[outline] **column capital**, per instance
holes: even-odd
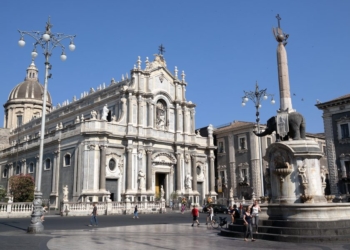
[[[39,155],[36,155],[35,158],[38,159],[39,159]]]
[[[101,144],[99,145],[98,145],[101,150],[104,150],[109,146],[105,144]]]
[[[13,163],[9,163],[7,164],[9,168],[13,167]]]
[[[21,158],[21,162],[24,163],[26,162],[26,159],[23,158],[22,160]]]
[[[214,160],[215,158],[215,156],[213,155],[211,155],[207,157],[211,160]]]
[[[92,150],[91,151],[95,150],[96,145],[94,144],[91,144],[87,145],[88,150]]]
[[[133,149],[133,147],[127,147],[126,149],[128,153],[132,153]]]
[[[59,150],[55,150],[54,153],[55,157],[57,157],[60,152]]]
[[[149,155],[153,153],[153,150],[149,148],[147,149],[146,150],[147,154]]]
[[[197,157],[198,156],[194,153],[191,153],[191,158],[193,159]]]

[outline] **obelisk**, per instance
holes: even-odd
[[[278,43],[277,52],[278,74],[279,83],[280,99],[280,111],[285,111],[288,109],[288,113],[295,111],[292,107],[289,78],[288,67],[287,55],[285,47],[286,46],[289,35],[284,33],[280,27],[280,22],[281,18],[280,18],[279,13],[276,17],[278,21],[278,28],[273,28],[273,32],[276,39]]]

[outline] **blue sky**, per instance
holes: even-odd
[[[281,26],[284,32],[289,34],[287,49],[293,107],[306,117],[308,133],[324,132],[322,112],[314,106],[317,99],[323,102],[349,93],[350,51],[350,1],[342,0],[334,1],[316,0],[300,1],[260,1],[208,0],[194,1],[184,0],[172,1],[158,0],[98,1],[86,0],[82,1],[0,0],[0,27],[2,32],[0,41],[1,67],[1,83],[0,102],[5,103],[12,88],[24,79],[26,69],[31,61],[32,40],[28,37],[24,49],[18,46],[19,35],[17,30],[44,30],[45,24],[50,14],[53,26],[52,31],[78,35],[75,40],[76,51],[67,53],[68,59],[64,62],[59,61],[60,49],[55,50],[51,58],[53,79],[49,80],[49,90],[55,105],[82,93],[105,82],[108,84],[112,77],[119,81],[122,74],[129,73],[139,56],[144,63],[146,56],[153,60],[153,54],[157,53],[159,44],[165,45],[165,58],[169,69],[172,73],[175,67],[186,72],[187,90],[187,99],[197,104],[196,113],[196,127],[202,127],[211,124],[216,126],[238,120],[255,122],[255,109],[251,101],[243,108],[241,102],[244,90],[253,91],[257,80],[261,88],[267,88],[268,93],[275,94],[276,104],[272,105],[267,101],[262,104],[261,119],[263,123],[279,109],[279,100],[276,55],[277,43],[272,34],[272,27],[277,26],[276,13],[282,17]],[[40,54],[35,62],[39,70],[40,83],[44,83],[44,56]],[[3,115],[0,115],[0,124],[3,125]]]

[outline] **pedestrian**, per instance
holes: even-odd
[[[193,221],[192,226],[193,228],[195,221],[197,224],[198,227],[200,225],[198,220],[199,216],[199,211],[196,206],[197,205],[194,205],[192,211]]]
[[[240,213],[238,209],[237,210],[237,205],[235,204],[230,212],[231,214],[231,219],[233,225],[235,221],[235,219],[241,218],[240,217]]]
[[[181,209],[181,213],[184,214],[185,208],[185,204],[182,204]]]
[[[44,213],[48,212],[47,211],[47,206],[44,206],[42,212],[41,221],[44,221]]]
[[[244,224],[246,227],[246,231],[244,241],[248,241],[248,237],[251,237],[251,241],[255,241],[254,237],[253,239],[252,228],[252,218],[251,216],[249,207],[247,206],[245,209],[245,211],[243,217]]]
[[[209,207],[207,209],[207,214],[208,212],[207,216],[206,225],[208,225],[208,223],[211,223],[214,215],[214,211],[211,205],[209,205]]]
[[[138,216],[138,209],[137,204],[134,209],[134,214],[133,219],[138,218],[136,219],[140,218]]]
[[[252,225],[256,226],[255,227],[255,232],[258,233],[259,216],[259,212],[261,212],[261,209],[259,205],[257,200],[255,200],[252,207],[251,208],[251,212],[250,210],[252,217]]]
[[[93,210],[91,214],[90,225],[88,226],[93,226],[95,223],[95,226],[98,226],[97,216],[98,212],[97,214],[97,208],[96,203],[93,203]]]

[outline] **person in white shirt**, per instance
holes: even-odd
[[[255,225],[256,232],[254,233],[258,233],[259,216],[259,212],[261,212],[261,209],[259,205],[257,200],[255,200],[252,207],[251,208],[252,224],[254,227]]]

